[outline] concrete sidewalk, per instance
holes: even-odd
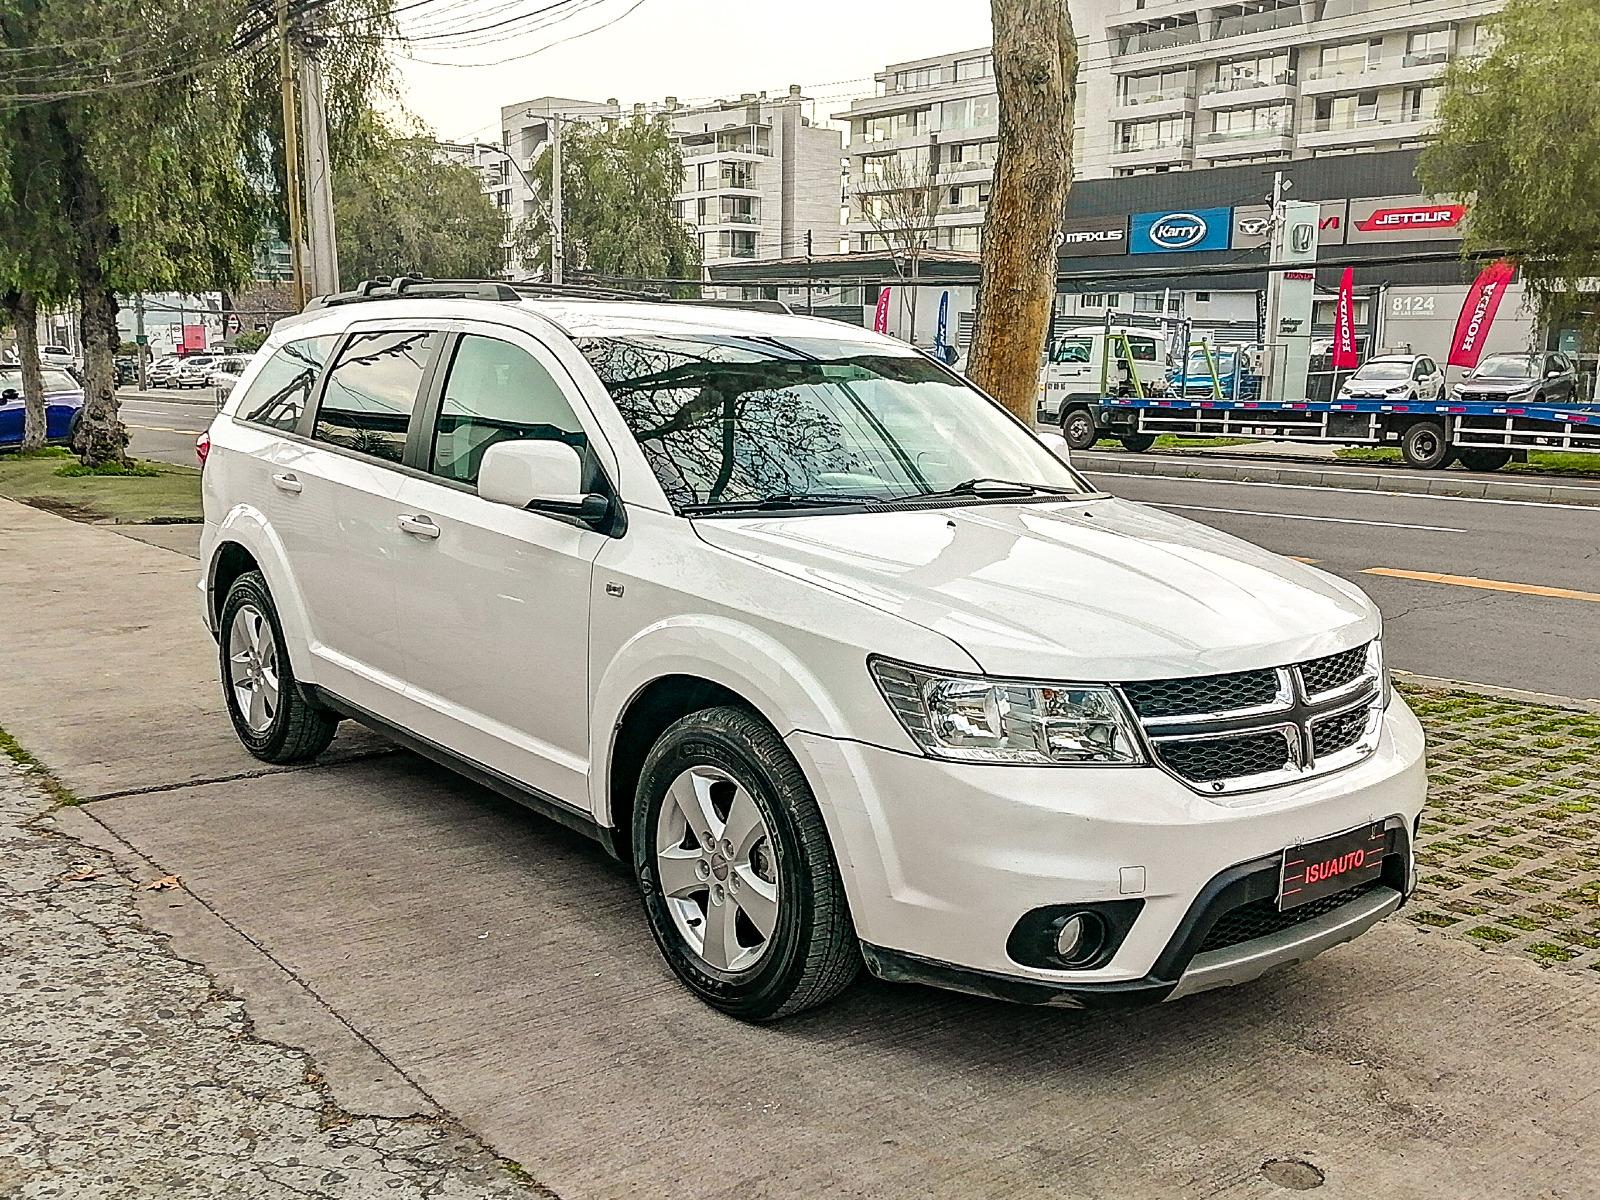
[[[346,760],[299,771],[266,771],[235,747],[215,689],[215,650],[195,614],[192,561],[106,532],[0,503],[0,723],[81,794],[112,797],[60,816],[65,828],[182,879],[182,909],[167,910],[192,921],[182,943],[274,1022],[272,1036],[313,1050],[331,1087],[364,1087],[402,1107],[407,1084],[562,1197],[1024,1197],[1270,1196],[1318,1181],[1327,1197],[1504,1197],[1582,1195],[1600,1153],[1600,1097],[1592,1076],[1600,1030],[1600,991],[1590,979],[1475,950],[1396,920],[1306,966],[1241,989],[1127,1014],[1037,1011],[906,987],[864,983],[830,1008],[772,1028],[745,1027],[698,1005],[664,972],[625,871],[591,845],[421,761],[345,731],[335,744]]]

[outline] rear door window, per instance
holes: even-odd
[[[383,331],[357,332],[350,337],[330,371],[313,428],[313,439],[391,462],[403,461],[409,423],[424,376],[443,338],[438,331]]]
[[[276,350],[254,378],[236,411],[237,419],[286,431],[296,428],[315,388],[315,383],[337,339],[331,335],[290,342]],[[226,369],[242,370],[242,361]]]

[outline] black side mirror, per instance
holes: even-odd
[[[14,401],[20,398],[20,393],[14,388],[7,388],[0,392],[0,401]]]

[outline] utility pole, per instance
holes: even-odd
[[[309,252],[305,285],[309,295],[326,295],[339,291],[339,275],[323,82],[317,51],[325,42],[319,35],[307,34],[302,40],[297,68],[304,164],[307,245]]]
[[[551,235],[551,284],[560,285],[564,279],[562,145],[563,116],[553,113],[550,118],[551,128],[551,211],[550,219]]]
[[[806,284],[807,304],[807,315],[813,315],[812,261],[813,253],[813,229],[807,228],[805,235],[805,252],[807,267],[807,280]]]
[[[295,101],[288,0],[277,0],[277,28],[279,47],[279,65],[283,126],[285,180],[292,272],[291,292],[296,312],[303,311],[307,302],[306,277],[303,256],[303,218],[301,208],[301,180],[297,106]]]
[[[144,318],[144,294],[141,290],[135,295],[136,355],[138,388],[142,391],[147,388],[147,372],[148,346]]]

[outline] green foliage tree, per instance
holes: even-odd
[[[562,157],[564,267],[569,271],[646,278],[694,279],[700,274],[701,256],[695,232],[675,214],[674,197],[682,188],[682,155],[664,119],[635,115],[625,120],[567,123],[563,132]],[[547,147],[534,164],[532,181],[543,201],[536,213],[519,224],[513,236],[514,250],[546,274],[550,266],[550,212],[551,156]]]
[[[369,152],[353,165],[334,173],[334,200],[341,276],[345,287],[381,275],[423,275],[440,278],[484,278],[498,275],[503,267],[504,222],[499,212],[483,192],[473,169],[442,159],[433,145],[424,139],[390,136],[369,143]]]
[[[1600,44],[1600,0],[1511,0],[1491,24],[1488,53],[1456,60],[1447,71],[1437,138],[1424,152],[1418,174],[1430,192],[1473,197],[1465,234],[1466,252],[1510,250],[1521,265],[1530,292],[1557,309],[1572,306],[1585,282],[1600,275],[1600,88],[1592,83],[1596,51]]]

